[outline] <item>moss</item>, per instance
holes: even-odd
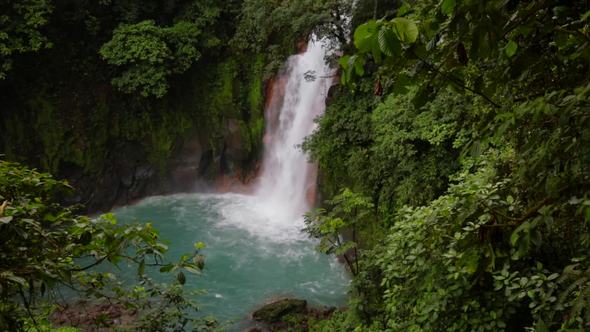
[[[151,148],[148,150],[148,161],[152,164],[157,166],[161,171],[165,169],[166,163],[172,151],[173,144],[173,140],[170,134],[165,128],[155,128],[151,133],[151,138],[149,146]]]
[[[204,67],[195,69],[190,75],[194,78],[191,82],[192,87],[192,91],[188,93],[191,97],[191,105],[186,107],[194,113],[193,120],[201,133],[201,137],[205,138],[209,143],[209,147],[213,152],[215,156],[219,156],[222,151],[222,141],[226,127],[226,119],[231,118],[241,119],[240,109],[236,103],[236,87],[239,83],[237,77],[239,70],[238,62],[235,58],[231,57],[220,62],[207,63]]]
[[[258,55],[255,60],[251,73],[252,76],[250,81],[248,98],[251,116],[249,125],[250,129],[250,136],[252,143],[252,153],[258,155],[262,148],[262,141],[265,127],[264,110],[264,93],[263,89],[264,85],[264,75],[265,59],[262,55]]]
[[[234,117],[236,118],[240,116],[239,111],[234,102],[236,77],[238,73],[238,69],[237,60],[230,58],[219,65],[217,69],[217,76],[218,78],[214,88],[210,91],[212,99],[210,106],[213,107],[209,110],[229,118]]]
[[[98,175],[104,172],[113,161],[122,142],[137,143],[142,145],[146,154],[144,162],[155,166],[162,171],[166,170],[172,155],[188,137],[197,134],[212,152],[212,160],[217,160],[223,152],[228,120],[236,120],[243,145],[249,155],[242,165],[235,165],[244,170],[252,168],[260,154],[264,132],[264,74],[267,58],[263,55],[232,55],[223,59],[205,59],[186,73],[177,77],[167,95],[160,99],[149,99],[135,98],[115,92],[97,82],[71,83],[45,93],[42,86],[24,92],[20,98],[25,101],[4,112],[2,145],[4,153],[8,159],[21,161],[47,171],[67,176],[72,170],[71,166],[78,166],[86,175]]]
[[[263,139],[265,128],[265,121],[263,117],[258,117],[252,121],[250,128],[250,136],[253,143],[252,149],[252,153],[259,155],[262,149],[263,143]]]
[[[220,156],[223,147],[221,143],[227,129],[226,125],[228,119],[236,120],[242,142],[252,159],[256,158],[260,149],[264,130],[263,108],[264,104],[263,93],[263,72],[265,64],[265,58],[261,55],[257,55],[250,58],[231,56],[216,64],[212,64],[207,71],[201,72],[203,78],[193,84],[199,89],[195,93],[194,103],[198,106],[200,127],[209,139],[209,147],[213,152],[214,156]]]
[[[260,148],[262,144],[262,138],[264,130],[264,118],[257,118],[249,124],[242,120],[238,121],[240,135],[243,145],[251,156],[255,157]]]
[[[240,93],[235,97],[242,111],[239,122],[240,136],[252,160],[256,160],[261,150],[264,131],[264,112],[263,75],[265,64],[265,57],[261,55],[256,55],[255,57],[242,61],[243,65],[241,69],[239,80],[236,90]]]
[[[9,160],[14,160],[23,161],[23,151],[31,151],[34,145],[32,140],[28,138],[31,136],[30,125],[27,126],[28,121],[23,120],[19,114],[11,114],[6,119],[6,124],[4,127],[2,138],[4,142],[4,153]]]
[[[176,139],[184,136],[192,126],[190,120],[187,115],[179,112],[164,112],[163,110],[161,119],[157,119],[153,116],[148,118],[149,134],[149,140],[144,141],[144,146],[148,154],[148,161],[152,164],[158,167],[160,171],[164,171],[173,150]]]
[[[110,114],[110,108],[105,96],[102,96],[98,99],[96,108],[90,113],[92,138],[86,138],[89,141],[84,150],[84,154],[82,166],[87,173],[98,173],[103,167],[105,157],[108,152],[108,144],[110,136],[112,135]]]
[[[259,54],[255,58],[254,64],[250,70],[251,76],[249,83],[248,94],[248,98],[250,113],[255,117],[259,117],[263,115],[262,112],[264,106],[263,79],[263,73],[265,64],[265,60],[263,56]]]
[[[63,163],[80,166],[87,174],[99,174],[108,161],[109,152],[113,151],[112,141],[133,141],[142,143],[148,152],[148,162],[164,169],[177,138],[185,135],[194,125],[192,119],[184,112],[178,112],[174,109],[162,109],[152,112],[147,111],[139,112],[133,107],[126,109],[126,105],[117,99],[109,101],[104,95],[98,97],[93,101],[84,101],[94,106],[85,110],[78,103],[68,110],[67,115],[63,114],[66,110],[56,98],[49,98],[43,93],[31,93],[31,97],[26,105],[25,112],[11,114],[10,129],[5,140],[6,152],[8,159],[19,159],[18,156],[26,156],[29,163],[35,164],[47,171],[57,173]],[[38,155],[38,160],[32,159]]]
[[[56,172],[59,168],[61,159],[61,154],[64,150],[65,144],[65,129],[60,117],[56,110],[56,105],[52,102],[43,94],[37,94],[35,98],[30,100],[28,105],[31,110],[35,110],[36,117],[33,123],[33,127],[40,142],[43,153],[41,155],[40,161],[42,168],[51,172]]]

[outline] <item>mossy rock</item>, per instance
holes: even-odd
[[[298,299],[283,299],[268,304],[257,310],[253,313],[252,318],[256,321],[267,323],[275,323],[281,321],[285,316],[300,313],[307,313],[307,301]]]

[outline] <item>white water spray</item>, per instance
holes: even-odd
[[[317,176],[317,165],[311,164],[300,146],[306,137],[312,134],[315,128],[314,119],[324,111],[327,94],[333,80],[334,70],[326,63],[325,58],[329,51],[328,41],[319,40],[312,35],[305,52],[289,57],[284,70],[272,84],[272,92],[267,96],[265,146],[260,175],[254,186],[252,195],[228,193],[218,195],[218,209],[222,217],[218,224],[221,227],[237,227],[251,234],[265,239],[265,241],[285,243],[309,239],[302,231],[303,225],[303,214],[309,210],[315,202],[315,195]]]
[[[255,194],[267,205],[267,213],[276,218],[273,222],[277,228],[295,226],[301,228],[301,224],[296,222],[310,208],[315,196],[317,166],[309,163],[300,146],[306,137],[310,135],[315,128],[314,118],[323,113],[328,90],[332,84],[334,70],[329,67],[325,60],[327,52],[326,42],[312,36],[305,52],[289,58],[283,75],[287,80],[284,89],[273,89],[272,96],[268,96],[274,102],[267,106],[266,115],[266,132],[265,149],[261,173]]]

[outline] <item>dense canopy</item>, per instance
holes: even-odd
[[[139,312],[130,330],[212,330],[220,327],[214,320],[191,317],[194,306],[181,292],[189,271],[198,274],[203,267],[202,244],[173,264],[164,260],[165,246],[149,223],[118,226],[112,214],[90,219],[83,212],[105,210],[151,194],[172,192],[170,183],[187,183],[185,174],[172,171],[198,168],[195,178],[213,183],[228,176],[247,182],[258,173],[263,144],[265,96],[284,62],[311,33],[331,39],[330,47],[339,49],[329,60],[339,71],[329,95],[326,113],[316,119],[318,127],[300,146],[319,167],[320,206],[305,216],[307,234],[318,239],[318,251],[339,256],[351,274],[349,305],[326,316],[293,323],[292,328],[316,331],[582,331],[590,330],[590,5],[589,1],[533,0],[278,1],[272,0],[192,1],[86,0],[0,0],[0,160],[0,180],[0,330],[51,331],[52,298],[60,287],[68,287]],[[125,261],[135,266],[140,287],[124,288],[111,273],[96,272],[94,266]],[[142,272],[151,264],[176,275],[175,284],[157,285]],[[54,178],[69,178],[76,190],[63,181]],[[87,203],[87,211],[71,203]]]

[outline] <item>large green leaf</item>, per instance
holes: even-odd
[[[411,20],[401,17],[397,17],[399,18],[394,18],[391,22],[393,25],[393,32],[401,42],[410,44],[415,42],[417,40],[419,33],[417,25]]]
[[[400,53],[401,49],[401,45],[399,40],[393,31],[389,26],[383,25],[379,31],[378,38],[379,47],[382,52],[387,56],[392,56]]]
[[[362,24],[355,29],[354,38],[354,43],[356,47],[359,51],[366,52],[370,52],[372,49],[376,39],[379,27],[379,25],[376,20],[371,20],[366,23]]]
[[[356,55],[351,57],[351,60],[354,67],[354,70],[355,74],[359,76],[363,76],[365,72],[364,68],[365,62],[365,58],[360,55]]]

